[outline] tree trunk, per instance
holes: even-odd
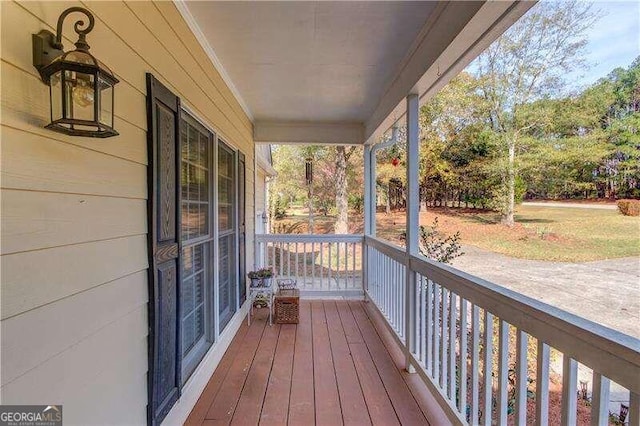
[[[348,234],[348,206],[347,191],[346,168],[347,162],[345,146],[337,146],[336,149],[337,153],[336,158],[336,197],[337,219],[335,225],[335,234]]]
[[[514,226],[515,195],[515,141],[510,139],[508,149],[507,180],[507,194],[505,202],[505,207],[502,219],[502,223],[510,227]]]
[[[390,183],[391,182],[387,183],[386,192],[386,198],[385,196],[386,202],[385,207],[385,211],[387,215],[391,213],[391,200],[390,202],[391,192]]]

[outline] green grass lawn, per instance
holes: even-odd
[[[467,209],[452,209],[430,208],[420,214],[420,224],[430,225],[437,215],[441,231],[449,235],[460,231],[462,245],[471,245],[491,251],[519,258],[554,261],[579,262],[623,257],[640,256],[640,217],[625,217],[616,210],[546,207],[520,205],[516,208],[516,227],[509,228],[501,224],[499,214],[492,212],[483,212]],[[378,213],[377,224],[378,236],[399,243],[399,236],[404,230],[405,212],[401,211],[388,214]],[[333,233],[334,217],[330,216],[315,217],[316,233]],[[362,217],[350,214],[350,232],[362,233]],[[307,218],[304,211],[296,209],[283,222],[306,222]]]
[[[466,223],[482,221],[480,228],[463,235],[463,242],[493,251],[520,258],[531,259],[574,262],[634,256],[640,256],[640,218],[624,216],[615,210],[523,206],[517,208],[516,220],[518,224],[513,231],[499,224],[499,216],[489,213],[478,215],[462,215],[459,219]]]

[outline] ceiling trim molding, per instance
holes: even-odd
[[[257,153],[256,158],[257,166],[267,175],[273,177],[277,176],[278,174],[271,163],[261,155]]]
[[[435,46],[428,40],[429,30],[421,32],[422,41],[412,45],[412,49],[402,67],[398,70],[374,111],[366,122],[365,136],[366,144],[372,144],[380,137],[396,122],[404,118],[406,110],[405,97],[413,92],[420,96],[420,105],[424,104],[429,98],[460,72],[488,46],[537,2],[533,1],[498,2],[486,1],[468,20],[460,31],[446,45],[442,47],[430,64],[426,67],[424,62],[429,52],[433,52]],[[452,2],[445,9],[440,9],[439,24],[436,20],[436,25],[450,25],[450,20],[459,15],[455,7],[469,2]]]
[[[289,144],[297,143],[304,144],[328,144],[361,145],[364,141],[364,127],[363,123],[346,122],[313,122],[291,121],[259,121],[254,124],[254,140],[256,143]]]
[[[226,71],[220,60],[217,56],[213,48],[199,26],[194,17],[189,10],[185,0],[173,0],[176,7],[201,46],[214,67],[219,73],[224,81],[228,86],[234,97],[250,120],[253,122],[254,118],[247,104],[242,97],[239,91]]]

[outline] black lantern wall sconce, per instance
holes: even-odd
[[[109,68],[89,53],[90,47],[86,40],[86,35],[93,30],[95,21],[93,15],[86,9],[79,7],[72,7],[65,10],[58,19],[55,35],[49,31],[43,30],[32,36],[33,50],[33,64],[40,74],[43,82],[50,87],[51,121],[45,128],[70,135],[103,138],[119,135],[114,128],[114,87],[118,82]],[[79,12],[87,16],[88,25],[82,19],[75,22],[74,29],[78,36],[74,51],[64,52],[62,41],[62,29],[64,20],[70,13]]]

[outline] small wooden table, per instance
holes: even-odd
[[[275,294],[274,301],[274,315],[276,324],[297,324],[299,321],[299,309],[300,301],[299,303],[300,296],[299,289],[295,288],[295,289],[280,290]]]

